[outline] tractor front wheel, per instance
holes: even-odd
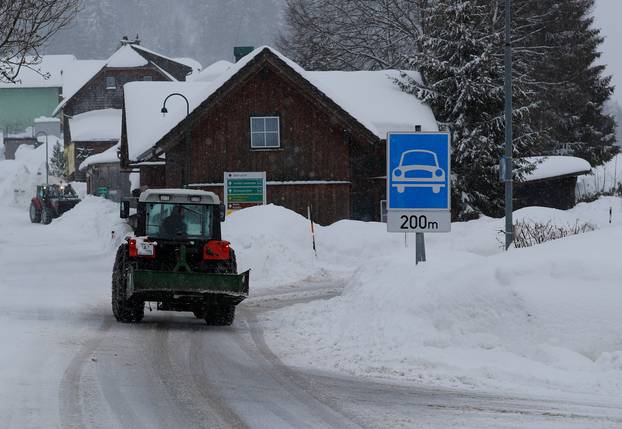
[[[30,221],[33,223],[40,223],[41,221],[41,212],[37,207],[34,202],[31,202],[29,213],[30,217]]]
[[[41,212],[41,223],[42,223],[46,225],[51,223],[52,221],[52,215],[49,209],[48,209],[44,207],[42,211]]]
[[[144,316],[144,302],[134,299],[126,297],[127,278],[129,269],[128,258],[128,250],[126,244],[120,246],[117,252],[114,265],[112,279],[112,311],[117,321],[124,323],[136,323],[141,321]]]
[[[235,305],[214,305],[206,308],[205,316],[205,320],[207,325],[214,326],[229,326],[233,323],[235,315]]]

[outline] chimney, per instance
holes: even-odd
[[[237,46],[239,47],[234,47],[234,54],[235,62],[237,62],[242,58],[254,50],[254,47],[250,46]]]
[[[129,40],[128,36],[123,36],[120,41],[120,46],[131,45],[140,45],[141,41],[138,34],[137,34],[134,40]]]

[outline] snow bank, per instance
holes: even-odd
[[[283,285],[297,282],[313,274],[316,270],[309,224],[308,220],[288,209],[270,204],[262,207],[253,207],[236,212],[228,216],[222,228],[222,237],[231,242],[236,254],[239,272],[251,268],[251,290]]]
[[[344,221],[316,229],[318,256],[313,255],[307,219],[278,206],[257,207],[236,212],[226,222],[222,233],[236,248],[240,269],[252,268],[251,290],[293,284],[320,274],[327,279],[348,277],[342,297],[295,306],[264,316],[268,340],[288,364],[369,376],[392,377],[439,385],[523,391],[552,390],[600,394],[622,394],[622,313],[618,312],[622,294],[618,247],[622,239],[622,199],[609,197],[565,211],[535,207],[518,210],[514,218],[571,225],[577,221],[594,223],[600,230],[530,248],[502,252],[498,233],[503,227],[503,219],[485,219],[453,224],[451,233],[426,236],[428,262],[415,267],[413,237],[387,233],[385,224]],[[609,224],[609,208],[613,208],[613,222]]]
[[[54,228],[60,230],[66,230],[74,236],[84,237],[85,240],[91,240],[105,250],[115,251],[119,244],[123,241],[124,237],[130,234],[131,230],[127,223],[119,217],[119,205],[103,198],[90,195],[87,195],[81,202],[72,209],[53,221]]]
[[[0,205],[14,205],[22,207],[27,207],[35,193],[37,184],[45,184],[45,145],[41,145],[36,149],[28,145],[22,145],[17,150],[15,160],[4,160],[0,161]],[[57,140],[55,136],[49,136],[48,144],[51,156],[52,149]],[[50,183],[59,183],[60,179],[50,175],[49,179]]]

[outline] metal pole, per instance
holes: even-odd
[[[46,186],[50,185],[49,184],[49,165],[48,144],[48,133],[43,130],[38,132],[35,135],[35,139],[38,143],[38,136],[41,134],[45,135],[45,139],[46,157],[45,168],[46,166]]]
[[[426,260],[425,247],[425,242],[424,233],[416,233],[416,265],[420,262],[425,262]]]
[[[49,186],[49,164],[48,155],[48,136],[46,132],[45,137],[46,143],[46,186]]]
[[[509,248],[513,240],[513,228],[512,213],[513,211],[512,198],[513,189],[512,158],[513,151],[512,146],[512,61],[511,38],[511,0],[506,0],[505,5],[505,62],[504,60],[505,73],[505,145],[506,169],[507,175],[505,179],[505,250]]]

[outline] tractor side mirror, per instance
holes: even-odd
[[[120,203],[120,217],[121,219],[125,219],[129,218],[130,202],[127,200],[122,200]]]
[[[223,222],[225,221],[226,213],[226,208],[224,204],[225,203],[220,203],[219,209],[220,213],[220,221]]]

